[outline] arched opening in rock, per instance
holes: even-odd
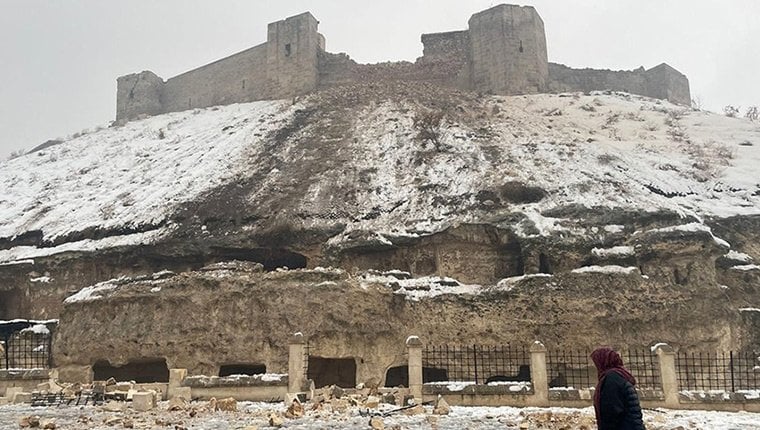
[[[224,260],[237,260],[257,262],[263,265],[265,270],[270,271],[283,267],[291,269],[307,268],[307,259],[304,255],[284,249],[274,248],[253,248],[249,249],[237,248],[226,248],[216,247],[214,250],[217,257]]]
[[[253,364],[246,363],[242,364],[231,364],[221,365],[218,376],[222,377],[234,375],[251,375],[262,374],[266,373],[266,366],[263,364]]]
[[[396,366],[388,369],[386,373],[385,382],[385,387],[409,386],[408,373],[408,366]],[[423,367],[423,383],[434,382],[448,381],[447,369],[443,369],[428,367]]]
[[[308,363],[308,378],[313,380],[317,389],[325,386],[334,385],[346,388],[352,388],[356,386],[356,362],[354,358],[332,358],[309,356]]]
[[[513,240],[502,247],[499,251],[499,255],[500,265],[497,265],[495,273],[495,279],[500,279],[517,276],[521,276],[525,274],[524,263],[522,255],[522,248],[520,244],[517,240]]]
[[[531,380],[530,367],[529,365],[519,365],[519,368],[517,369],[517,373],[508,375],[502,374],[493,374],[487,377],[486,383],[497,382],[525,382]]]
[[[543,253],[539,253],[539,273],[548,274],[552,274],[552,270],[551,265],[549,259],[547,255]]]
[[[108,361],[102,360],[96,362],[93,366],[94,379],[102,381],[112,378],[118,381],[133,381],[139,383],[169,382],[169,371],[165,358],[150,358],[131,361],[122,366],[112,366]]]

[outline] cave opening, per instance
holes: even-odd
[[[237,364],[229,364],[221,365],[218,376],[223,377],[234,375],[246,375],[250,376],[258,374],[266,374],[266,366],[263,364],[239,363]]]
[[[137,383],[153,383],[157,382],[164,383],[169,382],[169,370],[165,358],[149,358],[130,361],[122,366],[112,366],[107,360],[98,360],[93,366],[94,380],[103,381],[113,378],[117,381],[133,381]]]
[[[353,357],[345,358],[334,358],[309,356],[308,363],[308,378],[313,380],[316,388],[334,385],[346,388],[352,388],[356,386],[356,361]]]
[[[289,269],[299,269],[306,268],[308,262],[307,257],[301,254],[284,249],[278,248],[252,248],[248,249],[240,248],[229,248],[215,247],[214,250],[217,258],[221,260],[234,260],[249,261],[259,263],[263,265],[265,271],[271,271],[285,267]]]
[[[543,253],[539,253],[539,273],[548,274],[552,274],[552,270],[551,265],[549,259],[547,255]]]
[[[408,376],[408,366],[396,366],[388,369],[385,378],[385,387],[394,387],[401,386],[408,387],[409,383]],[[423,367],[423,383],[448,381],[448,374],[446,369],[435,368],[431,367]]]

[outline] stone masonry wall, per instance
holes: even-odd
[[[589,69],[574,69],[561,64],[549,63],[549,72],[548,91],[553,92],[562,92],[577,91],[586,92],[598,90],[604,90],[621,91],[661,99],[665,99],[678,104],[689,105],[691,100],[688,81],[687,77],[665,63],[646,71],[643,67],[630,71],[620,71]]]
[[[317,89],[317,52],[324,47],[324,39],[317,31],[318,21],[308,12],[269,24],[267,42],[164,81],[152,72],[147,71],[120,77],[117,81],[117,121],[124,121],[137,118],[141,115],[152,115],[195,108],[259,100],[285,98],[307,93]]]
[[[617,90],[663,99],[686,105],[690,103],[689,84],[685,76],[665,63],[649,70],[621,71],[574,69],[561,65],[548,63],[544,23],[533,7],[502,4],[472,15],[467,30],[422,35],[423,55],[415,62],[391,62],[375,64],[358,64],[345,54],[332,54],[325,51],[325,38],[317,32],[318,21],[308,12],[269,24],[267,42],[164,81],[152,72],[147,71],[118,78],[117,103],[117,120],[122,122],[142,116],[210,106],[269,99],[287,98],[334,86],[395,80],[423,82],[477,92],[507,95],[546,92]]]

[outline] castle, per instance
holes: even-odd
[[[691,99],[687,77],[665,63],[647,70],[641,68],[631,71],[576,69],[548,62],[544,23],[533,7],[502,4],[472,15],[467,30],[422,35],[423,55],[414,63],[405,62],[372,64],[357,64],[345,54],[335,54],[325,51],[325,37],[317,31],[318,21],[308,12],[269,24],[267,42],[166,80],[149,71],[119,77],[117,81],[117,121],[123,122],[143,116],[250,101],[288,98],[335,86],[363,82],[396,80],[428,82],[444,86],[490,94],[510,95],[535,93],[604,90],[622,91],[671,101],[678,104],[689,105]]]

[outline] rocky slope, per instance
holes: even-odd
[[[503,97],[468,94],[427,86],[384,83],[332,89],[299,100],[250,103],[169,114],[89,133],[3,164],[0,168],[0,294],[7,304],[0,316],[57,316],[62,298],[83,287],[115,276],[194,269],[215,261],[235,259],[261,262],[265,268],[335,266],[350,269],[402,269],[417,275],[453,276],[466,283],[493,285],[501,279],[533,273],[563,273],[585,266],[617,264],[636,268],[646,276],[660,276],[662,283],[713,288],[730,283],[754,286],[760,270],[752,262],[760,256],[757,228],[760,221],[760,124],[689,110],[665,102],[623,94],[601,93]],[[663,254],[672,265],[657,264]]]

